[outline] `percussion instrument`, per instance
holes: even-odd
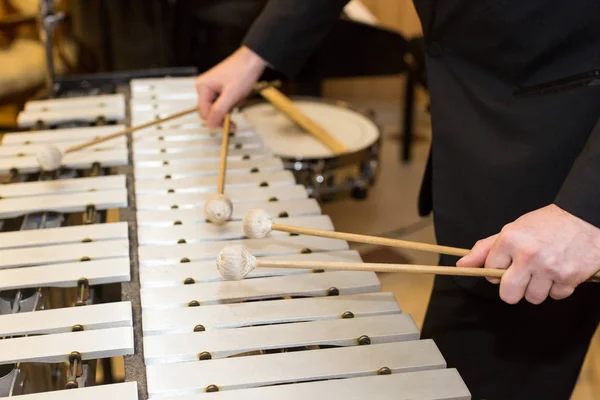
[[[279,112],[272,104],[265,102],[246,106],[243,111],[248,124],[256,132],[275,155],[282,158],[286,167],[294,172],[299,182],[306,186],[312,196],[316,198],[326,200],[342,193],[349,192],[356,198],[365,198],[368,188],[375,180],[378,169],[381,131],[376,124],[366,116],[352,109],[344,103],[327,101],[322,99],[297,97],[293,99],[293,104],[312,119],[318,123],[345,146],[347,150],[337,155],[319,141]]]
[[[99,399],[108,395],[123,399],[138,399],[136,382],[93,387],[98,366],[108,375],[111,358],[134,354],[132,302],[109,296],[110,287],[131,280],[129,230],[127,222],[108,223],[105,216],[108,210],[128,207],[127,178],[113,168],[129,165],[127,138],[117,138],[65,157],[63,168],[50,174],[40,171],[35,155],[41,147],[51,144],[61,149],[123,129],[120,125],[89,127],[98,121],[125,122],[125,97],[120,95],[29,102],[19,117],[20,126],[52,126],[57,129],[5,134],[0,149],[0,175],[7,176],[0,188],[0,339],[0,398],[16,396],[25,399],[62,399],[80,397]],[[72,390],[52,391],[58,388],[67,388]]]
[[[449,368],[433,340],[420,340],[419,330],[409,314],[403,314],[392,293],[380,293],[381,284],[374,272],[324,271],[319,265],[329,262],[362,263],[360,255],[343,240],[275,231],[268,237],[250,240],[241,232],[244,214],[255,207],[264,210],[275,223],[332,232],[335,228],[305,185],[298,183],[295,176],[252,127],[244,112],[231,113],[237,129],[228,144],[224,192],[234,206],[230,221],[220,226],[206,221],[203,208],[220,183],[222,130],[208,129],[198,115],[189,115],[131,133],[127,141],[116,139],[65,156],[62,169],[51,173],[40,171],[35,164],[17,163],[35,154],[35,146],[51,144],[61,149],[119,131],[123,126],[96,126],[102,107],[80,103],[60,110],[56,99],[47,104],[58,114],[47,124],[57,129],[8,134],[0,151],[8,183],[0,187],[0,338],[0,398],[21,394],[24,400],[105,399],[201,399],[210,395],[218,399],[396,398],[400,394],[406,398],[428,400],[471,399],[470,394],[457,370]],[[126,97],[131,119],[114,123],[150,122],[195,104],[194,78],[132,79]],[[242,245],[261,261],[284,259],[315,263],[315,269],[256,268],[243,281],[223,281],[214,263],[225,245]],[[105,378],[110,372],[106,359],[124,356],[125,383],[114,383]],[[109,163],[103,153],[123,151],[124,161]],[[108,220],[106,214],[120,208],[121,221]],[[101,366],[105,379],[96,383],[96,365]],[[111,290],[119,282],[122,290]],[[85,109],[90,118],[81,119]]]

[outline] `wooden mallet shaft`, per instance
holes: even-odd
[[[406,249],[450,255],[463,257],[468,254],[471,250],[444,246],[394,239],[370,236],[366,235],[337,232],[333,231],[326,231],[309,228],[290,226],[281,224],[273,223],[271,229],[291,233],[343,240],[353,242],[377,245],[402,248]]]
[[[276,268],[315,269],[352,271],[389,272],[399,272],[419,274],[428,274],[458,276],[482,277],[501,278],[507,270],[483,268],[468,268],[437,266],[402,264],[371,263],[351,262],[313,261],[291,260],[280,260],[257,258],[255,267]],[[600,272],[592,276],[588,281],[591,282],[600,282]]]
[[[157,119],[146,123],[131,127],[125,129],[87,142],[72,146],[65,149],[64,154],[81,150],[112,139],[132,133],[136,131],[160,124],[198,111],[197,106],[187,109],[160,119]]]
[[[222,144],[220,158],[219,178],[218,183],[217,194],[223,194],[224,192],[225,179],[227,163],[228,149],[230,125],[230,115],[229,113],[224,116],[224,123],[222,137]]]
[[[293,102],[277,89],[271,86],[260,89],[257,89],[262,96],[281,112],[294,122],[298,124],[331,150],[335,154],[347,153],[348,149],[344,144],[334,137],[321,126],[310,118],[297,107],[293,103]]]

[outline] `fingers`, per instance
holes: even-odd
[[[245,95],[237,90],[225,88],[225,89],[213,104],[207,119],[207,126],[210,128],[215,128],[222,125],[225,114],[235,107],[235,105],[245,97]]]
[[[198,104],[198,108],[201,116],[205,121],[208,117],[213,103],[219,92],[208,85],[204,83],[199,79],[197,82]]]
[[[531,278],[529,271],[525,268],[516,265],[512,265],[505,273],[500,283],[500,296],[503,301],[510,304],[516,304],[524,297]]]
[[[508,269],[513,262],[512,255],[512,247],[508,241],[506,241],[502,235],[498,235],[498,236],[492,245],[484,264],[485,268],[496,269]],[[499,284],[502,280],[498,278],[487,278],[488,281],[495,284]]]
[[[210,109],[210,111],[206,119],[207,124],[208,128],[216,128],[222,125],[224,119],[225,113],[226,115],[230,108],[230,102],[227,96],[226,92],[222,92]]]
[[[457,267],[468,267],[472,268],[479,267],[483,266],[492,246],[498,235],[495,235],[479,241],[475,245],[471,250],[469,254],[461,258],[457,263]]]
[[[573,294],[575,288],[571,286],[558,284],[554,284],[551,288],[549,293],[550,297],[556,300],[561,300],[566,298]]]
[[[534,276],[529,283],[526,289],[525,295],[525,299],[529,302],[536,305],[540,304],[549,296],[551,289],[553,285],[553,281],[550,279],[542,277],[536,277]]]

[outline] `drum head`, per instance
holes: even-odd
[[[285,158],[302,159],[319,159],[336,157],[331,150],[324,145],[310,134],[290,120],[269,103],[261,103],[247,107],[244,111],[248,125],[260,136],[265,146],[270,148],[275,155]],[[375,144],[379,138],[379,128],[369,118],[353,110],[318,100],[293,99],[294,104],[299,108],[309,117],[319,124],[333,136],[346,145],[350,153],[361,151]]]

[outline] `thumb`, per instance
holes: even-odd
[[[482,267],[485,263],[485,261],[498,235],[494,235],[485,239],[479,240],[467,255],[461,258],[457,263],[457,267],[471,267],[469,268]]]

